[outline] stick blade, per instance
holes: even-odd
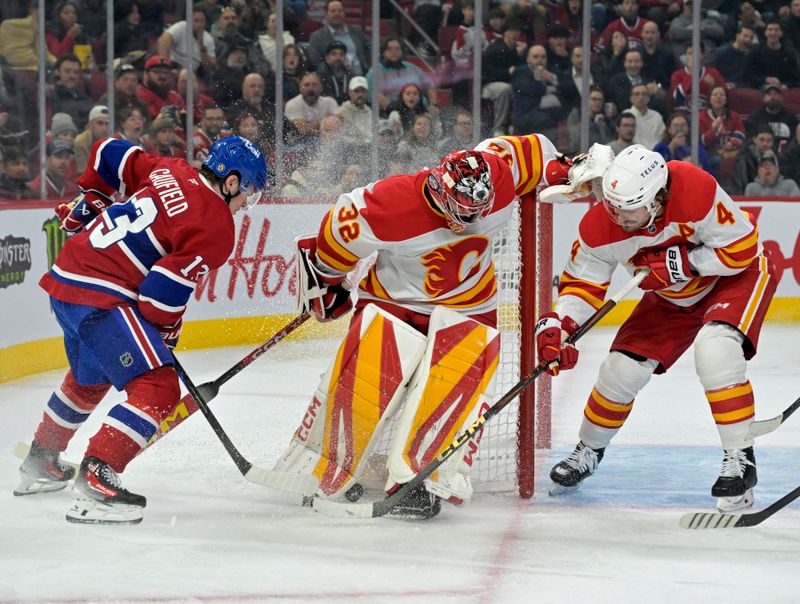
[[[347,503],[328,500],[324,498],[314,498],[311,502],[311,507],[317,512],[327,516],[342,518],[356,518],[367,519],[372,518],[376,515],[374,512],[374,503]]]
[[[271,488],[283,491],[306,496],[313,494],[318,490],[319,484],[317,479],[312,476],[270,470],[254,465],[245,473],[244,477],[250,482]]]
[[[679,523],[682,528],[689,529],[716,529],[735,528],[741,526],[748,526],[748,524],[740,523],[740,519],[744,516],[742,514],[710,513],[697,512],[684,514],[680,519]]]

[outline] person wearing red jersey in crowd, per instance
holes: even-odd
[[[640,286],[646,294],[617,333],[586,404],[576,449],[551,469],[552,495],[576,488],[595,471],[611,441],[629,417],[636,396],[655,374],[665,373],[690,346],[694,345],[694,362],[724,449],[722,469],[710,492],[722,511],[751,507],[757,477],[751,425],[756,410],[753,389],[746,376],[747,361],[755,355],[762,323],[776,288],[775,268],[763,251],[756,226],[709,174],[685,161],[665,161],[661,155],[636,144],[620,152],[602,178],[602,202],[591,208],[580,222],[578,237],[561,278],[555,311],[544,316],[536,326],[538,357],[552,362],[552,373],[575,367],[579,351],[561,342],[601,306],[614,270],[619,265],[629,272],[650,269]]]
[[[642,29],[647,20],[639,17],[639,4],[637,0],[623,0],[619,8],[620,17],[614,20],[604,29],[598,44],[599,49],[606,48],[610,45],[612,34],[616,31],[623,31],[627,37],[632,48],[642,44]]]
[[[692,92],[691,86],[692,80],[691,74],[694,55],[693,48],[689,47],[686,51],[686,67],[679,69],[672,73],[670,85],[675,102],[673,106],[677,109],[687,109],[691,107],[692,100],[691,96]],[[715,68],[704,65],[704,46],[701,41],[700,48],[700,77],[699,87],[700,91],[699,100],[701,110],[707,106],[708,98],[713,87],[726,85],[725,81],[719,72]]]
[[[351,309],[350,293],[343,285],[345,275],[374,253],[377,259],[358,286],[359,296],[349,331],[331,365],[323,376],[305,418],[277,467],[284,472],[313,475],[319,479],[318,496],[357,496],[368,459],[390,417],[399,417],[388,459],[387,494],[409,481],[485,410],[492,399],[499,349],[497,325],[497,286],[492,258],[492,238],[508,225],[515,199],[533,192],[539,184],[582,183],[578,170],[587,163],[566,160],[547,138],[537,134],[487,139],[473,149],[450,152],[436,167],[387,178],[341,195],[323,219],[318,233],[298,239],[298,294],[302,311],[311,312],[321,321],[336,319]],[[471,499],[472,489],[469,476],[471,461],[455,455],[390,513],[396,516],[428,518],[440,513],[442,498],[457,506]]]
[[[119,475],[148,442],[164,419],[173,412],[181,393],[170,350],[178,343],[183,313],[200,277],[224,264],[234,247],[234,213],[259,199],[268,179],[265,158],[248,139],[229,137],[215,143],[199,172],[182,159],[152,156],[125,140],[105,138],[93,146],[87,169],[78,180],[83,192],[70,203],[56,208],[65,230],[78,232],[69,238],[49,271],[39,283],[50,296],[53,311],[61,327],[70,368],[61,386],[50,397],[26,458],[20,468],[20,482],[14,494],[27,495],[63,489],[74,478],[74,498],[66,519],[78,523],[131,524],[142,521],[146,498],[123,488]],[[127,400],[112,407],[89,443],[78,472],[61,461],[60,454],[112,386],[127,393]],[[111,204],[109,199],[118,192],[125,201]]]
[[[68,200],[74,197],[79,191],[78,186],[67,176],[75,154],[73,142],[55,138],[46,145],[45,175],[46,185],[46,199],[57,200]],[[38,193],[41,189],[41,175],[37,175],[33,180],[28,183],[29,187]]]
[[[149,119],[154,119],[160,112],[162,107],[170,105],[183,107],[184,103],[180,94],[171,88],[170,78],[173,64],[170,60],[158,55],[154,55],[145,61],[143,82],[137,86],[137,97],[148,105]]]
[[[221,128],[225,122],[225,115],[223,110],[219,105],[212,103],[204,108],[202,114],[202,118],[198,125],[194,130],[193,137],[193,160],[199,165],[205,160],[213,143],[219,138]]]

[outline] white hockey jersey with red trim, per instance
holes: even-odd
[[[410,175],[394,176],[342,195],[323,220],[317,239],[318,269],[337,276],[352,270],[359,261],[377,251],[377,260],[359,286],[360,299],[389,301],[424,314],[430,314],[436,304],[477,314],[496,308],[496,286],[492,256],[492,238],[509,223],[514,200],[519,196],[531,192],[541,183],[546,183],[545,164],[556,156],[555,146],[544,136],[529,135],[488,139],[477,146],[489,164],[495,195],[492,211],[486,218],[457,235],[450,231],[443,215],[424,191],[429,169]]]
[[[561,277],[556,311],[561,317],[570,316],[579,323],[584,321],[603,303],[614,269],[621,263],[632,275],[633,267],[629,261],[639,250],[665,248],[677,244],[687,245],[690,265],[697,276],[689,281],[655,292],[662,298],[681,307],[689,307],[705,297],[714,287],[719,278],[740,273],[761,254],[762,249],[756,226],[709,174],[687,162],[669,161],[669,196],[663,216],[655,221],[649,228],[629,233],[613,222],[602,204],[596,204],[584,216],[580,223],[578,239],[574,242],[565,270]]]
[[[69,238],[49,272],[42,277],[40,284],[51,296],[63,301],[106,309],[121,305],[137,305],[145,318],[158,326],[170,325],[182,316],[199,276],[219,267],[227,260],[233,249],[235,232],[231,212],[221,197],[215,193],[197,171],[182,159],[152,156],[127,141],[108,138],[94,144],[85,172],[77,181],[85,189],[96,189],[110,196],[117,191],[128,197],[127,201],[113,204],[83,230]]]

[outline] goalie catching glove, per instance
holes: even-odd
[[[575,332],[580,326],[570,317],[559,318],[556,313],[551,312],[543,315],[537,324],[535,331],[538,361],[548,361],[548,373],[554,376],[558,374],[560,370],[568,370],[574,368],[577,363],[579,352],[573,345],[564,346],[564,340]]]
[[[59,205],[54,209],[60,221],[60,229],[69,232],[75,232],[81,229],[113,203],[113,200],[102,193],[94,189],[79,192],[71,202]]]
[[[643,290],[661,290],[676,284],[690,281],[694,276],[689,262],[688,251],[685,245],[674,245],[667,248],[641,251],[632,257],[630,261],[636,269],[650,268],[650,273],[638,286]]]
[[[351,310],[353,306],[349,290],[343,285],[346,275],[330,276],[316,268],[316,235],[296,238],[298,313],[303,314],[311,312],[319,322],[328,322],[339,318]]]
[[[602,178],[608,168],[614,160],[615,155],[610,146],[594,143],[587,153],[580,154],[571,159],[563,156],[548,162],[545,172],[547,181],[551,185],[541,190],[538,196],[539,201],[547,203],[567,203],[587,196],[594,193],[599,201],[602,197]],[[566,170],[566,178],[563,177]]]

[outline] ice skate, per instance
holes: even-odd
[[[566,494],[576,490],[583,481],[594,473],[604,454],[604,448],[594,449],[586,446],[583,442],[579,442],[575,449],[568,457],[557,464],[552,469],[550,475],[552,482],[548,493],[552,496]]]
[[[146,497],[128,491],[123,488],[118,474],[106,463],[93,457],[87,457],[82,463],[74,485],[75,499],[66,514],[66,519],[70,522],[90,524],[137,524],[143,520],[142,510],[146,505]]]
[[[387,515],[387,517],[410,519],[429,519],[438,515],[441,510],[441,498],[428,492],[423,485],[419,485],[416,489],[409,494],[402,502],[394,507]]]
[[[35,443],[32,443],[28,454],[19,468],[20,482],[13,492],[15,496],[22,496],[55,491],[64,489],[75,476],[76,472],[74,468],[62,460],[58,451],[41,447]]]
[[[754,501],[753,488],[757,483],[757,472],[753,446],[743,449],[726,449],[720,474],[711,491],[712,496],[717,498],[717,507],[720,512],[727,513],[752,507]]]

